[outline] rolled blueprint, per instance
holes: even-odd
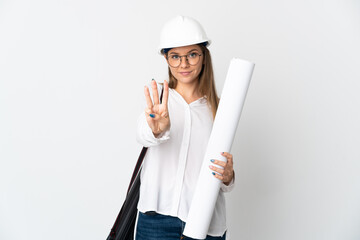
[[[210,159],[217,159],[223,161],[227,161],[227,159],[221,155],[221,152],[229,152],[231,148],[242,110],[254,67],[254,63],[235,58],[231,60],[221,96],[216,116],[214,120],[212,131],[210,136],[196,188],[187,218],[184,235],[196,239],[205,239],[209,228],[221,184],[220,180],[213,177],[212,171],[209,167],[210,163]]]

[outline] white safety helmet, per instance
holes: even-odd
[[[163,49],[179,47],[185,46],[202,43],[206,46],[210,46],[211,40],[207,37],[202,25],[194,19],[189,17],[181,16],[177,16],[166,23],[163,28],[161,32],[160,43],[158,50],[159,54],[163,54]]]

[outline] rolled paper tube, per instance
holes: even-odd
[[[184,231],[184,235],[196,239],[205,239],[208,231],[221,185],[221,181],[213,176],[209,167],[211,159],[216,159],[227,162],[227,159],[221,155],[221,152],[229,152],[231,148],[242,110],[253,71],[255,64],[241,59],[235,58],[231,60],[221,96],[216,116],[214,120],[212,131],[210,136],[197,184],[188,215]]]

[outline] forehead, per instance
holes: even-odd
[[[200,46],[196,45],[188,45],[190,46],[186,46],[174,48],[169,51],[169,55],[170,53],[185,54],[193,50],[201,51],[201,50]]]

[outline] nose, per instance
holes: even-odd
[[[183,69],[184,68],[188,67],[189,65],[188,61],[187,56],[181,56],[181,58],[180,62],[181,60],[180,65]]]

